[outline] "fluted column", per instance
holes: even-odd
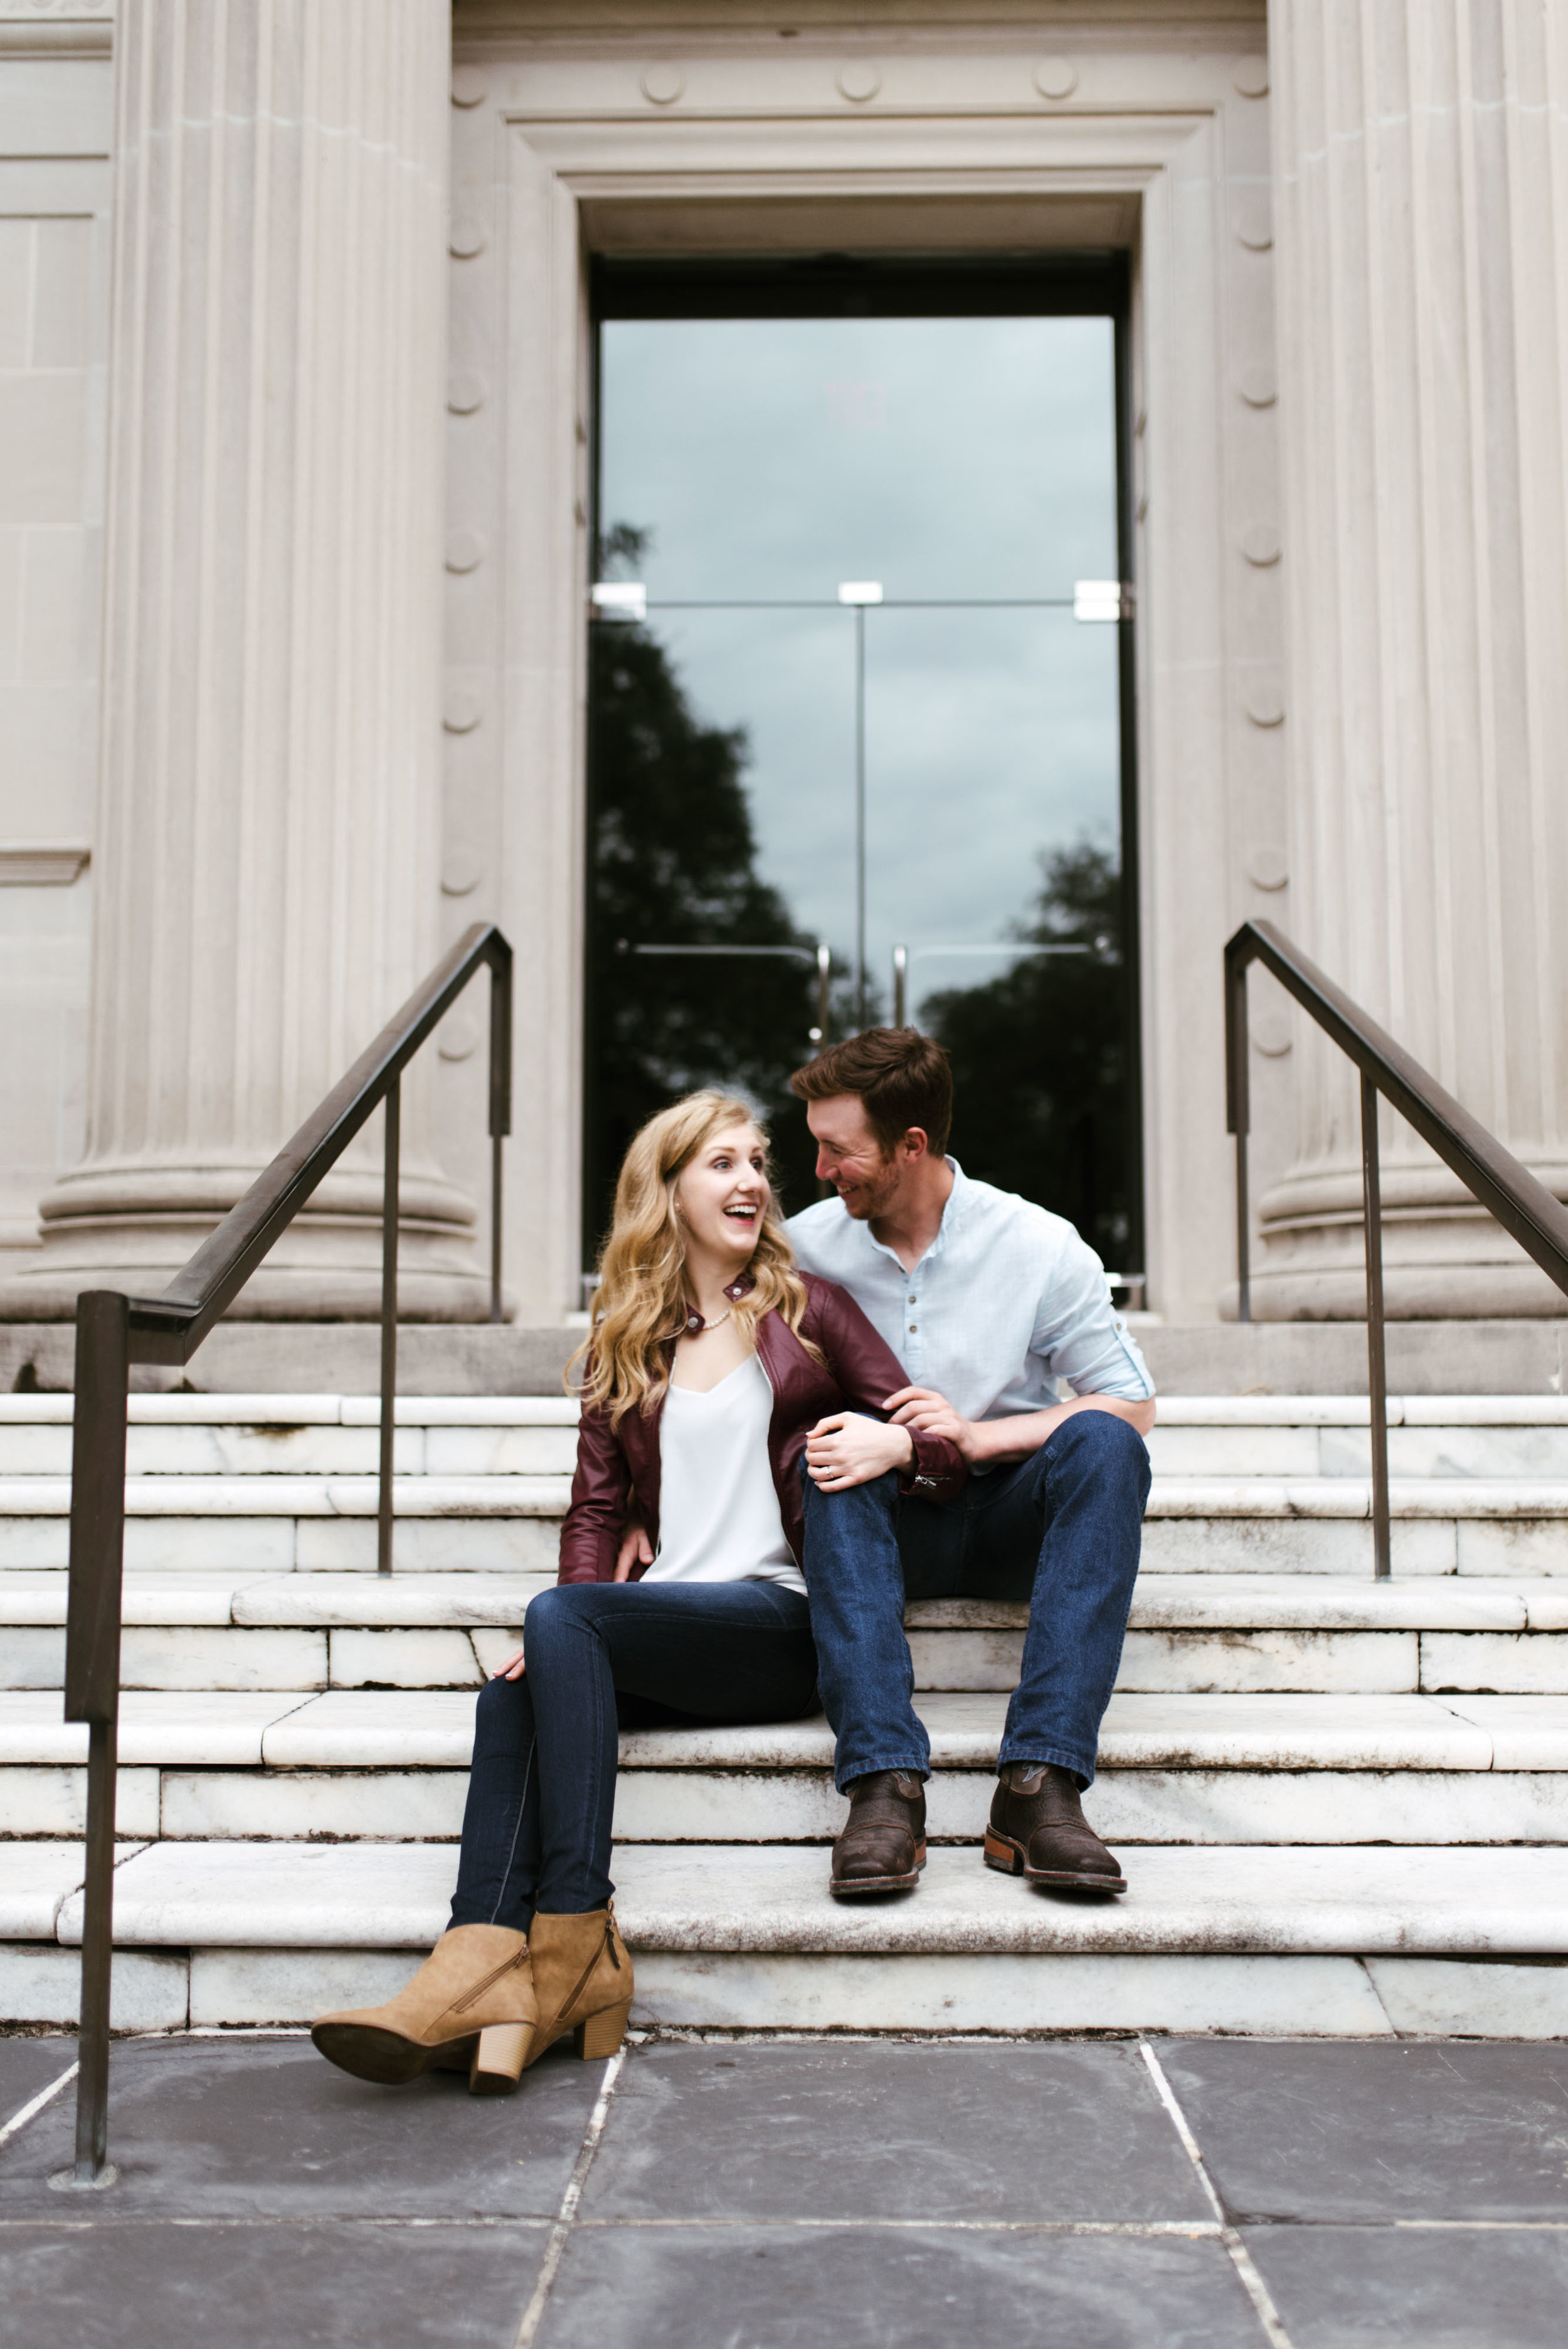
[[[87,1154],[41,1204],[45,1245],[38,1269],[7,1289],[7,1312],[65,1310],[83,1282],[160,1288],[437,958],[440,566],[449,34],[448,0],[125,0],[119,13],[103,700]],[[377,1308],[378,1119],[243,1296],[241,1314],[353,1315]],[[416,1317],[483,1310],[469,1237],[474,1212],[429,1160],[417,1083],[406,1083],[403,1305]]]
[[[1568,1195],[1568,540],[1563,419],[1568,400],[1568,15],[1538,0],[1270,0],[1289,638],[1292,833],[1290,928],[1302,944],[1559,1195]],[[1298,1034],[1298,1157],[1287,1179],[1261,1202],[1264,1250],[1254,1309],[1277,1318],[1355,1316],[1364,1311],[1357,1091],[1353,1077],[1303,1022]],[[1563,1312],[1564,1300],[1398,1120],[1386,1116],[1383,1136],[1389,1309],[1413,1317]]]

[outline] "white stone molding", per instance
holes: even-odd
[[[0,1310],[24,1319],[66,1314],[84,1284],[157,1292],[374,1035],[438,954],[441,564],[449,22],[443,0],[139,0],[119,20],[103,676],[86,1156],[44,1199],[37,1266],[6,1284]],[[357,1316],[379,1309],[379,1120],[376,1120],[243,1294],[242,1316]],[[469,1246],[475,1210],[433,1160],[421,1079],[405,1083],[402,1307],[408,1319],[480,1317],[488,1299]]]
[[[515,1267],[523,1318],[554,1318],[577,1299],[583,856],[583,757],[588,403],[587,252],[1122,245],[1136,249],[1135,401],[1147,419],[1136,449],[1146,1168],[1151,1299],[1180,1318],[1212,1316],[1231,1265],[1220,974],[1222,940],[1245,910],[1281,910],[1245,880],[1243,853],[1283,832],[1279,732],[1254,727],[1243,704],[1253,674],[1278,675],[1280,566],[1249,565],[1239,543],[1249,524],[1278,511],[1274,413],[1237,391],[1273,368],[1272,255],[1236,242],[1236,210],[1269,193],[1267,107],[1233,87],[1253,26],[1211,26],[1197,41],[1152,22],[1111,42],[1078,28],[1068,98],[1040,94],[1038,26],[1006,35],[928,26],[879,52],[877,96],[847,104],[835,81],[853,47],[820,26],[787,44],[761,31],[656,44],[683,77],[680,101],[653,105],[641,86],[649,43],[624,32],[530,40],[481,9],[463,15],[486,36],[460,51],[490,93],[453,111],[455,205],[488,227],[487,251],[452,264],[452,368],[464,381],[463,407],[449,418],[449,526],[484,530],[491,552],[472,573],[447,580],[449,675],[473,691],[485,664],[498,719],[448,742],[447,842],[486,882],[449,909],[448,922],[493,913],[518,946],[520,1086],[530,1108],[510,1155],[508,1227],[527,1226],[528,1255]],[[1289,1069],[1271,1059],[1258,1069],[1259,1110],[1284,1123]],[[472,1063],[443,1071],[444,1100],[479,1101]],[[470,407],[467,385],[482,378],[494,395]]]
[[[1276,0],[1271,13],[1279,245],[1284,562],[1288,587],[1292,932],[1313,956],[1559,1195],[1568,1195],[1568,1027],[1563,1019],[1568,856],[1568,503],[1563,435],[1568,310],[1568,17],[1529,0]],[[1295,1160],[1285,1181],[1263,1194],[1253,1311],[1276,1318],[1359,1316],[1364,1310],[1357,1087],[1352,1071],[1300,1023]],[[1562,1313],[1562,1296],[1398,1120],[1386,1116],[1382,1135],[1387,1305],[1397,1315]]]
[[[36,886],[70,886],[80,875],[89,861],[90,848],[83,843],[0,843],[0,885]]]

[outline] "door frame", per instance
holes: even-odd
[[[1220,946],[1250,900],[1246,853],[1284,829],[1278,740],[1248,734],[1245,689],[1280,663],[1280,619],[1236,574],[1235,543],[1274,483],[1272,402],[1237,394],[1238,324],[1272,345],[1272,280],[1254,235],[1238,264],[1229,216],[1238,187],[1266,183],[1266,117],[1235,90],[1234,54],[1182,51],[1121,61],[1122,101],[1070,116],[1019,98],[1028,64],[996,48],[966,58],[963,103],[940,44],[910,63],[913,96],[879,112],[849,111],[830,78],[809,104],[799,94],[805,57],[742,41],[708,88],[695,63],[674,111],[644,92],[640,48],[603,40],[591,56],[476,47],[454,128],[454,189],[453,354],[500,382],[482,412],[453,417],[450,478],[453,523],[484,512],[500,543],[487,583],[470,600],[457,680],[490,719],[447,812],[479,845],[490,905],[518,948],[522,1117],[510,1158],[508,1216],[521,1319],[550,1321],[577,1306],[585,839],[583,747],[592,401],[589,278],[593,254],[820,246],[825,219],[841,222],[838,244],[891,252],[938,232],[949,250],[995,250],[998,231],[1044,252],[1101,243],[1129,255],[1127,544],[1140,623],[1123,683],[1134,764],[1144,1184],[1150,1302],[1185,1318],[1212,1318],[1229,1268],[1231,1208],[1224,1118]]]

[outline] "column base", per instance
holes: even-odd
[[[0,1322],[73,1320],[77,1296],[86,1288],[116,1288],[139,1297],[160,1297],[248,1186],[257,1170],[92,1170],[66,1179],[42,1202],[40,1244],[31,1263],[0,1275]],[[373,1321],[380,1319],[382,1239],[379,1180],[367,1171],[338,1169],[327,1176],[232,1304],[226,1316],[251,1321]],[[398,1321],[488,1322],[490,1308],[490,1276],[475,1251],[476,1209],[465,1195],[438,1176],[417,1170],[404,1177],[399,1195]]]
[[[1386,1318],[1396,1320],[1561,1319],[1568,1309],[1564,1293],[1440,1164],[1386,1167],[1382,1183],[1384,1286]],[[1363,1320],[1367,1311],[1361,1180],[1358,1167],[1292,1178],[1274,1188],[1260,1204],[1260,1248],[1252,1268],[1252,1317],[1259,1321]],[[1568,1190],[1568,1168],[1543,1164],[1530,1169],[1558,1198]],[[1233,1285],[1220,1299],[1222,1318],[1234,1319],[1237,1298]]]

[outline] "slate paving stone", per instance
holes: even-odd
[[[1568,2234],[1555,2230],[1433,2230],[1408,2227],[1365,2229],[1330,2227],[1247,2229],[1244,2238],[1297,2349],[1562,2349],[1568,2333]]]
[[[0,2128],[34,2097],[67,2071],[76,2060],[77,2047],[75,2036],[59,2035],[39,2036],[0,2036]]]
[[[1411,2218],[1568,2220],[1568,2045],[1495,2043],[1377,2044],[1206,2041],[1162,2044],[1159,2059],[1201,2145],[1215,2187],[1233,2216],[1329,2221]]]
[[[706,2044],[639,2048],[623,2075],[584,2198],[584,2211],[600,2218],[850,2219],[853,2218],[1208,2220],[1211,2209],[1136,2047],[1117,2044],[948,2046],[832,2043],[794,2046]]]
[[[153,2220],[73,2226],[0,2226],[0,2277],[9,2340],[33,2349],[510,2349],[550,2235],[545,2226],[386,2228],[342,2221],[180,2226]]]
[[[1222,2247],[1212,2240],[1001,2235],[918,2230],[692,2227],[670,2230],[609,2226],[578,2230],[568,2246],[538,2341],[542,2349],[953,2349],[956,2343],[1027,2343],[1030,2349],[1259,2349],[1258,2323]]]
[[[150,2039],[117,2043],[111,2054],[109,2155],[119,2170],[113,2209],[159,2217],[555,2217],[604,2068],[554,2053],[542,2060],[512,2097],[471,2098],[459,2075],[433,2074],[396,2090],[356,2081],[325,2063],[305,2039]],[[46,2180],[72,2159],[75,2102],[68,2091],[0,2151],[0,2216],[61,2217],[61,2196]]]

